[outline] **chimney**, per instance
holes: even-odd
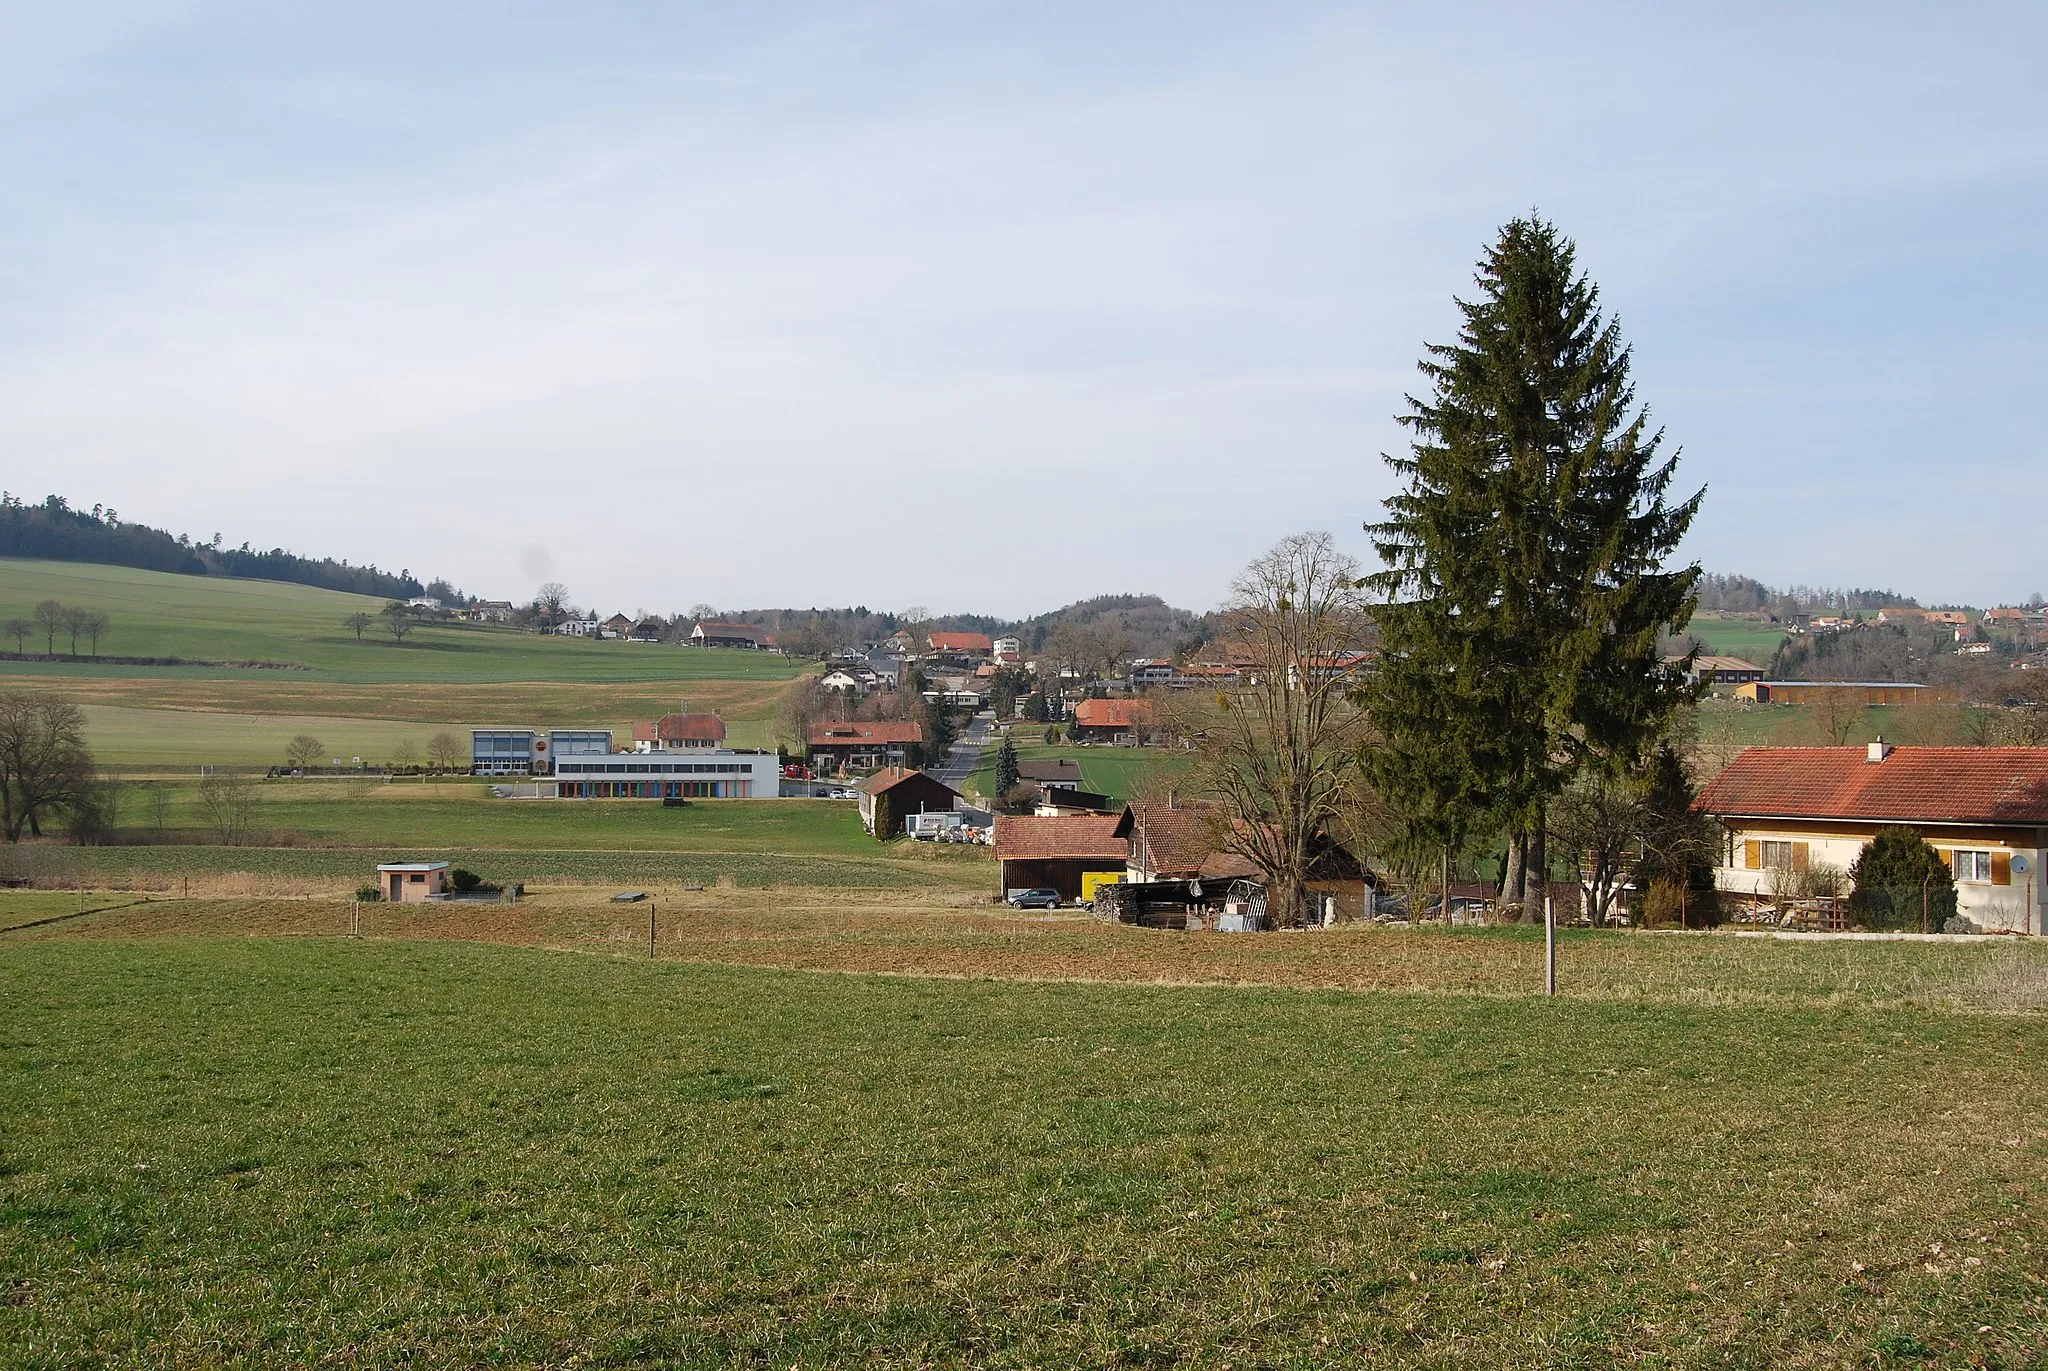
[[[1873,764],[1882,762],[1893,750],[1892,745],[1885,743],[1880,737],[1868,744],[1867,753],[1867,762]]]

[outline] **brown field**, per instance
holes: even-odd
[[[812,971],[971,979],[1526,996],[1541,987],[1541,941],[1528,930],[1449,931],[1392,926],[1246,936],[1171,933],[1106,925],[1084,915],[1024,916],[976,896],[787,888],[652,888],[657,956],[666,960]],[[2048,1008],[2048,947],[2024,944],[1774,940],[1723,933],[1570,932],[1560,944],[1560,994],[1574,999],[1703,1005],[1817,1005],[2029,1013]],[[352,906],[334,898],[256,898],[263,884],[251,876],[245,890],[212,880],[201,898],[149,900],[20,932],[10,937],[129,938],[173,936],[334,937],[348,935],[355,914],[367,939],[477,941],[616,955],[646,956],[649,904],[612,904],[609,890],[550,887],[517,905]],[[0,928],[17,921],[6,914],[8,896],[0,896]]]

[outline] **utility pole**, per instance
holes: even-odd
[[[1545,932],[1546,997],[1556,996],[1556,929],[1553,897],[1547,890],[1544,898]]]
[[[656,954],[655,948],[656,938],[656,904],[650,899],[649,906],[649,956],[652,960]]]

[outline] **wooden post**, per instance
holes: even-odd
[[[656,907],[654,902],[650,899],[649,916],[649,959],[655,958],[656,926]]]
[[[1554,997],[1556,993],[1556,930],[1553,898],[1546,889],[1544,900],[1546,979],[1546,997]]]

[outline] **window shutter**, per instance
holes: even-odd
[[[1806,842],[1794,842],[1793,847],[1793,853],[1792,866],[1794,870],[1801,871],[1808,869],[1810,857],[1810,844]]]
[[[2011,885],[2011,859],[2009,854],[1995,851],[1991,856],[1991,880],[1993,885],[2006,886]]]
[[[1758,839],[1746,839],[1744,844],[1745,870],[1760,870],[1762,866],[1761,857],[1761,845]]]

